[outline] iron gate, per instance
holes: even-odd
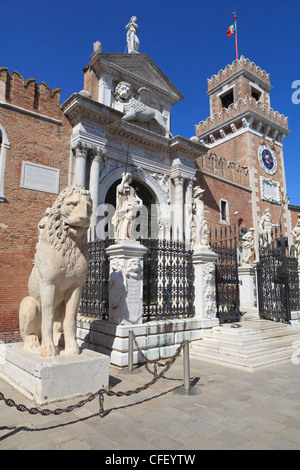
[[[289,250],[287,238],[281,237],[267,247],[259,251],[259,261],[257,265],[257,276],[259,313],[261,318],[267,319],[275,321],[288,322],[291,320],[291,311],[300,309],[299,288],[298,263],[297,258],[294,256],[293,249]]]
[[[236,228],[226,227],[220,228],[219,231],[215,230],[215,239],[211,241],[212,249],[218,256],[216,267],[216,292],[217,314],[220,323],[231,322],[235,322],[240,320],[241,316],[239,305],[239,291],[238,268],[238,251],[237,253],[238,246],[237,241]]]
[[[148,249],[147,253],[144,258],[144,282],[143,315],[146,321],[163,319],[182,318],[190,317],[194,316],[194,269],[192,261],[192,251],[187,248],[183,241],[147,239],[140,242]]]

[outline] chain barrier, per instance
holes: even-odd
[[[133,395],[145,390],[156,383],[159,379],[163,377],[165,374],[175,362],[181,353],[183,348],[184,342],[177,349],[175,353],[169,360],[164,363],[159,362],[159,360],[149,360],[141,350],[137,342],[135,335],[133,333],[133,338],[137,348],[144,360],[148,363],[154,363],[154,376],[153,380],[140,387],[133,390],[129,390],[125,392],[121,391],[115,392],[111,390],[104,389],[100,389],[96,392],[90,395],[85,400],[80,400],[77,404],[68,406],[65,408],[57,408],[53,410],[47,409],[40,409],[36,407],[29,408],[22,404],[16,404],[14,400],[10,398],[6,398],[0,391],[0,401],[4,401],[7,406],[14,407],[21,412],[27,412],[30,414],[35,415],[39,414],[43,416],[55,415],[59,415],[63,413],[68,413],[83,406],[87,403],[92,401],[97,397],[99,397],[99,416],[103,418],[105,413],[104,406],[104,395],[120,397]],[[158,375],[157,373],[157,367],[166,367]]]

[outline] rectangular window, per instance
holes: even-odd
[[[229,206],[227,201],[225,200],[220,200],[220,219],[222,223],[228,223],[229,221],[229,209],[228,211]]]
[[[255,88],[251,88],[251,96],[257,101],[259,101],[261,96],[261,92],[258,92],[260,91],[253,89]]]
[[[228,108],[230,104],[234,103],[233,89],[227,93],[221,96],[220,97],[222,104],[222,108]]]

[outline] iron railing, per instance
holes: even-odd
[[[288,246],[288,240],[284,237],[280,237],[267,247],[260,250],[259,255],[259,261],[257,265],[258,293],[258,300],[260,317],[276,321],[287,322],[291,320],[291,312],[300,309],[299,277],[298,270],[298,261],[293,248]]]
[[[109,260],[106,251],[107,247],[114,243],[114,240],[108,239],[90,242],[88,243],[89,263],[89,269],[87,277],[82,288],[82,294],[79,309],[79,313],[85,316],[94,317],[105,320],[108,320],[109,296]]]
[[[238,267],[238,244],[236,227],[225,226],[215,230],[215,231],[211,236],[211,245],[212,249],[218,256],[216,267],[216,291],[217,313],[220,323],[240,321],[241,315],[239,304],[239,290]]]
[[[192,251],[187,249],[184,242],[149,239],[144,239],[140,242],[148,249],[144,259],[143,288],[143,316],[145,321],[157,319],[183,318],[194,316],[194,271],[192,263]],[[85,316],[108,320],[109,300],[109,260],[105,249],[115,241],[107,239],[88,243],[89,259],[89,269],[87,277],[83,285],[79,313]]]
[[[194,268],[192,262],[192,251],[186,247],[184,242],[169,240],[145,239],[140,242],[148,249],[144,259],[144,284],[143,315],[146,321],[159,319],[182,318],[192,317],[195,313],[194,308]]]

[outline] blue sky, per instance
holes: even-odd
[[[35,78],[38,83],[44,81],[52,88],[62,88],[61,103],[73,93],[83,89],[83,67],[89,62],[93,41],[100,40],[103,46],[103,52],[125,52],[126,44],[125,26],[133,15],[138,16],[140,51],[149,55],[182,93],[186,99],[174,106],[172,114],[172,134],[190,138],[194,133],[194,125],[209,116],[209,107],[206,80],[235,59],[235,48],[234,37],[227,38],[226,31],[233,21],[233,11],[237,10],[239,52],[269,73],[271,80],[271,107],[289,117],[289,128],[293,133],[284,140],[284,152],[288,194],[292,204],[300,204],[299,182],[300,168],[300,104],[292,103],[292,83],[298,80],[300,89],[300,0],[288,0],[284,2],[277,0],[214,0],[152,0],[147,2],[143,0],[88,0],[84,2],[77,0],[10,1],[1,0],[1,20],[0,66],[8,67],[9,72],[17,71],[25,78]],[[300,92],[296,96],[300,102]]]

